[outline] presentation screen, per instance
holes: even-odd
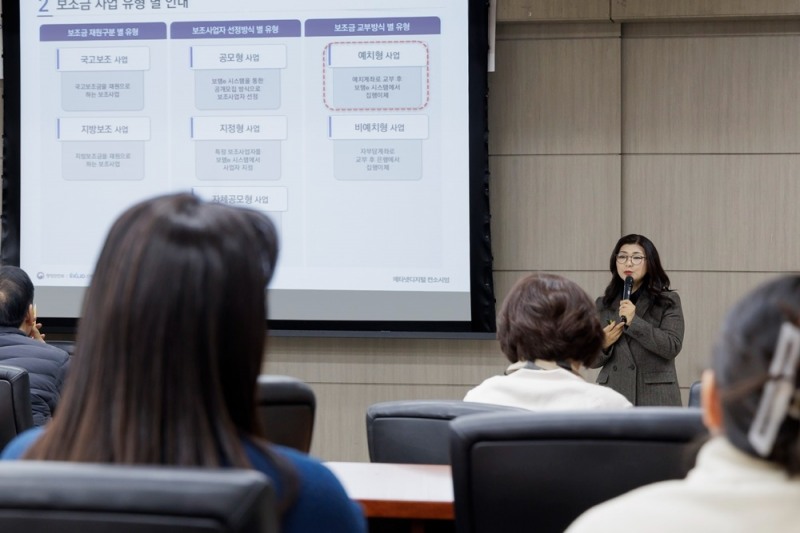
[[[35,281],[37,307],[47,326],[71,328],[80,317],[82,298],[109,227],[122,211],[145,198],[185,190],[209,201],[260,210],[276,223],[281,245],[278,267],[269,291],[271,328],[289,332],[339,332],[488,334],[495,330],[487,188],[486,103],[487,2],[467,0],[384,1],[380,0],[294,0],[288,3],[252,0],[3,0],[5,63],[5,144],[2,254],[5,262],[20,265]]]

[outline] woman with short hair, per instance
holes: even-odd
[[[498,328],[497,337],[502,351],[511,363],[504,376],[491,377],[467,393],[464,400],[526,408],[533,410],[557,410],[629,407],[630,403],[621,395],[611,390],[586,382],[579,374],[580,367],[590,365],[601,349],[603,332],[590,297],[575,283],[563,277],[551,274],[532,274],[518,281],[508,294],[498,314]]]

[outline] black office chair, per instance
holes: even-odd
[[[451,425],[452,462],[457,533],[516,532],[561,532],[584,511],[597,504],[640,486],[659,481],[684,477],[693,464],[697,441],[706,434],[699,409],[641,407],[627,410],[603,411],[534,412],[468,416],[453,421]]]
[[[309,385],[298,379],[292,377],[279,375],[260,375],[257,384],[257,411],[269,440],[274,443],[290,447],[308,453],[311,447],[315,417],[316,401],[314,392]]]
[[[455,400],[405,400],[376,403],[368,407],[366,414],[366,421],[369,457],[371,462],[417,464],[450,464],[450,421],[458,417],[471,414],[490,413],[524,412],[521,408]]]
[[[26,370],[12,366],[0,365],[0,450],[19,433],[33,426],[33,420],[30,393],[30,387],[29,376]]]
[[[701,407],[701,381],[694,381],[690,387],[688,402],[688,407]]]
[[[0,462],[0,530],[4,533],[105,533],[110,531],[132,533],[278,533],[273,484],[263,474],[252,470],[106,465],[23,460]]]

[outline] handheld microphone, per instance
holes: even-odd
[[[624,281],[624,284],[622,296],[622,300],[629,300],[631,295],[634,280],[631,276],[627,276]]]
[[[634,279],[630,276],[627,276],[624,281],[623,291],[621,300],[629,300],[632,292],[633,283]],[[627,323],[627,318],[621,315],[617,322]]]

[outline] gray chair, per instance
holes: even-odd
[[[706,434],[699,409],[642,407],[625,410],[510,413],[462,417],[451,423],[451,447],[457,533],[561,532],[584,511],[597,504],[643,485],[659,481],[684,477],[693,464],[698,443]]]
[[[74,341],[66,340],[48,340],[47,344],[61,349],[68,353],[72,357],[75,347]]]
[[[44,461],[5,461],[0,464],[0,530],[4,533],[105,533],[110,531],[128,533],[278,533],[274,486],[266,476],[253,470],[106,465]]]
[[[12,366],[0,365],[0,450],[19,433],[33,426],[33,420],[30,393],[30,387],[29,376],[26,370]]]
[[[482,413],[526,412],[523,409],[490,404],[452,400],[405,400],[376,403],[368,407],[366,414],[366,425],[370,462],[417,464],[450,464],[450,421],[461,416]]]
[[[273,443],[290,447],[306,453],[310,451],[314,427],[316,403],[315,394],[309,385],[298,379],[292,377],[279,375],[260,375],[257,382],[257,412],[269,440]]]
[[[690,387],[688,402],[688,407],[701,407],[701,381],[694,381]]]

